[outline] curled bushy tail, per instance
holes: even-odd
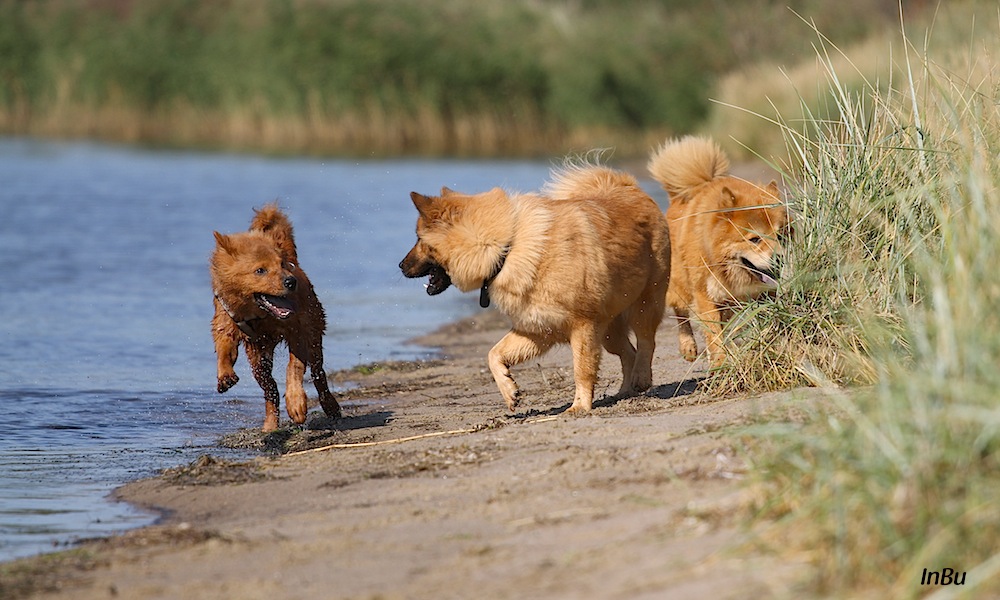
[[[276,203],[271,203],[260,209],[255,209],[255,215],[250,226],[250,231],[258,231],[273,238],[285,256],[285,259],[294,263],[298,262],[293,230],[290,220],[280,209]]]
[[[602,196],[624,187],[632,187],[639,188],[638,182],[629,174],[602,165],[585,162],[568,162],[561,168],[553,171],[550,180],[542,187],[542,193],[554,199],[564,199],[577,198],[585,196]]]
[[[652,177],[661,184],[673,199],[683,201],[691,190],[718,177],[726,175],[729,170],[729,160],[718,144],[709,138],[689,136],[678,139],[669,139],[658,149],[653,152],[648,164],[648,169]]]

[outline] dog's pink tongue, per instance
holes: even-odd
[[[270,313],[278,319],[286,319],[295,312],[296,305],[294,301],[277,296],[269,296],[265,294],[256,294],[255,297],[260,308]]]
[[[766,285],[771,286],[777,286],[777,281],[773,278],[767,274],[761,273],[760,277],[762,282]]]

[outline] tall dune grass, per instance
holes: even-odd
[[[868,94],[873,89],[886,92],[891,81],[902,82],[907,76],[904,57],[906,51],[899,24],[880,25],[861,38],[848,42],[841,36],[834,35],[808,13],[790,12],[796,22],[785,25],[813,39],[802,44],[813,49],[805,59],[788,60],[792,55],[780,55],[737,66],[719,77],[711,93],[709,115],[700,129],[718,140],[725,150],[738,160],[780,160],[787,157],[783,136],[775,134],[777,124],[803,134],[814,120],[824,120],[836,115],[839,109],[827,84],[834,77],[840,91],[852,94]],[[985,0],[955,0],[940,4],[930,11],[918,11],[909,3],[901,3],[909,37],[925,45],[920,51],[933,53],[939,61],[968,60],[968,54],[982,51],[974,46],[996,18],[995,3]],[[924,32],[934,29],[933,38],[924,40]]]
[[[996,597],[1000,592],[1000,357],[1000,69],[1000,25],[995,6],[984,13],[993,19],[966,22],[964,36],[943,28],[941,37],[962,40],[960,52],[949,46],[935,50],[937,31],[915,38],[906,33],[894,56],[896,74],[879,81],[868,76],[858,92],[845,82],[833,57],[838,49],[820,44],[818,63],[824,72],[831,112],[826,119],[808,111],[794,124],[784,123],[786,151],[798,167],[790,192],[800,214],[787,285],[772,299],[761,300],[740,314],[729,331],[739,340],[732,370],[716,376],[718,385],[757,389],[808,383],[829,388],[808,422],[759,430],[756,473],[768,499],[760,507],[762,515],[784,523],[777,533],[782,551],[808,558],[816,566],[815,591],[823,595],[902,598],[931,597]],[[965,586],[952,590],[921,585],[922,570],[940,571],[945,568],[967,573]],[[842,383],[872,384],[848,393]]]

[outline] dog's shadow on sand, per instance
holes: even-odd
[[[593,408],[610,408],[629,398],[640,398],[668,400],[690,395],[696,392],[704,377],[697,377],[653,387],[641,394],[627,395],[609,395],[593,401]],[[553,416],[561,414],[571,407],[573,403],[567,403],[545,410],[531,409],[515,416],[521,418],[531,418],[543,416]]]
[[[345,416],[335,419],[322,414],[313,414],[301,428],[283,428],[265,435],[264,446],[278,448],[283,447],[299,432],[306,433],[313,443],[322,440],[335,437],[338,433],[383,427],[393,420],[395,412],[388,410],[379,410],[374,412]],[[690,395],[696,392],[704,377],[697,377],[652,387],[642,394],[620,396],[611,395],[596,399],[592,405],[596,408],[611,408],[630,398],[643,398],[649,401],[658,400],[669,400]],[[524,419],[560,415],[570,408],[572,403],[568,402],[545,410],[532,409],[513,415],[514,419]]]
[[[612,395],[594,401],[594,407],[613,407],[625,400],[632,398],[642,398],[651,399],[668,400],[685,396],[695,393],[704,378],[700,377],[697,378],[690,378],[682,381],[669,383],[653,387],[641,394],[625,395]]]
[[[335,441],[346,442],[343,434],[356,430],[375,429],[383,427],[394,419],[394,411],[381,410],[363,414],[347,415],[335,420],[318,411],[310,413],[305,424],[296,425],[286,421],[276,430],[264,433],[258,428],[242,428],[237,431],[223,436],[220,441],[221,447],[252,449],[260,450],[272,454],[281,454],[300,449],[312,447]]]
[[[700,384],[704,381],[705,377],[697,377],[687,379],[682,381],[669,383],[651,388],[644,393],[646,397],[662,399],[666,400],[680,397],[690,395],[696,392]]]
[[[312,414],[303,425],[286,426],[267,433],[256,432],[259,437],[257,444],[265,450],[278,454],[288,452],[290,448],[306,442],[310,447],[336,439],[339,433],[350,431],[382,427],[393,419],[393,412],[384,410],[358,415],[350,415],[335,419],[322,414]]]
[[[373,412],[355,415],[346,415],[338,419],[331,418],[325,415],[315,416],[309,419],[303,428],[312,431],[350,431],[384,426],[392,420],[394,415],[393,411],[382,410]]]

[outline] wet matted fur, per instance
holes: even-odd
[[[679,346],[681,357],[694,362],[698,352],[690,321],[690,308],[707,330],[707,345],[712,366],[719,366],[726,359],[722,339],[723,326],[730,318],[735,304],[773,289],[776,285],[778,265],[784,251],[782,239],[789,230],[789,215],[775,182],[762,186],[729,175],[729,160],[714,141],[706,138],[688,136],[678,140],[669,140],[653,152],[648,166],[649,172],[668,192],[670,203],[666,212],[673,251],[670,283],[667,302],[679,317]]]
[[[215,232],[216,246],[210,261],[211,278],[215,296],[212,329],[218,363],[217,391],[222,394],[238,382],[238,377],[233,370],[240,344],[244,345],[253,375],[264,392],[265,408],[264,431],[275,430],[279,424],[278,407],[280,395],[272,374],[274,350],[279,342],[286,342],[289,349],[285,396],[286,410],[293,423],[304,423],[307,411],[307,398],[302,384],[307,364],[323,410],[331,417],[341,416],[340,406],[329,389],[323,365],[322,337],[326,327],[324,310],[308,278],[299,266],[292,228],[286,216],[274,203],[256,211],[248,232],[225,235]]]
[[[590,411],[602,348],[620,357],[623,374],[620,396],[646,390],[652,385],[651,363],[655,347],[655,333],[662,319],[669,276],[670,248],[666,221],[660,209],[630,175],[600,165],[580,164],[558,169],[540,194],[509,193],[499,188],[470,196],[444,188],[439,196],[426,196],[415,192],[410,195],[418,211],[416,243],[399,265],[406,277],[430,277],[426,293],[438,294],[453,284],[462,291],[480,290],[483,305],[491,301],[512,320],[512,329],[489,351],[488,366],[509,409],[514,411],[521,394],[508,368],[544,353],[555,344],[568,342],[572,348],[576,392],[570,412]],[[629,333],[635,334],[636,346],[631,343]]]

